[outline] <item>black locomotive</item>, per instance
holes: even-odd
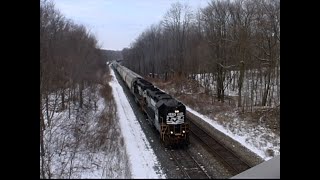
[[[113,62],[113,67],[115,68],[122,78],[134,96],[137,103],[141,108],[143,112],[147,115],[149,121],[157,130],[160,134],[160,138],[165,146],[174,145],[189,145],[189,125],[186,121],[186,108],[183,104],[166,93],[160,90],[142,77],[125,67],[116,62]]]

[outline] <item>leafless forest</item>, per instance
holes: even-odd
[[[124,65],[143,76],[179,99],[189,105],[194,104],[195,110],[204,114],[225,108],[232,101],[234,106],[228,110],[233,113],[235,107],[243,112],[249,112],[266,107],[276,109],[277,121],[281,121],[279,115],[280,103],[280,0],[236,0],[232,1],[212,0],[205,8],[193,10],[186,4],[174,3],[158,23],[152,25],[139,35],[129,48],[124,48],[122,52],[102,50],[95,36],[83,25],[74,23],[57,10],[51,1],[40,0],[40,177],[44,179],[51,178],[86,178],[90,177],[105,178],[129,178],[130,174],[122,137],[119,129],[115,122],[116,116],[116,108],[109,84],[110,76],[105,61],[123,58]],[[94,169],[102,173],[97,175],[89,174]],[[262,120],[260,115],[254,119]],[[109,137],[118,137],[111,141]],[[280,148],[280,139],[276,141]],[[104,159],[101,163],[95,159]],[[122,169],[119,173],[113,169]]]
[[[226,97],[226,89],[231,88],[237,91],[237,95],[233,97],[236,101],[237,107],[245,107],[250,109],[254,106],[267,106],[280,107],[280,0],[247,0],[221,1],[212,1],[204,8],[193,11],[186,5],[179,3],[174,3],[159,23],[153,25],[142,33],[131,45],[131,47],[123,50],[124,61],[127,66],[140,74],[152,77],[157,77],[166,80],[175,78],[181,80],[181,78],[195,79],[200,77],[202,83],[206,88],[207,93],[214,97],[219,101],[224,102]],[[214,84],[213,88],[208,87]]]
[[[116,178],[118,177],[127,178],[131,172],[125,171],[118,174],[115,169],[128,170],[123,144],[123,140],[120,135],[120,131],[114,122],[116,110],[115,105],[108,82],[110,78],[108,74],[104,57],[95,37],[82,25],[75,24],[72,20],[65,18],[55,7],[51,1],[40,0],[40,5],[40,178],[46,179],[57,178],[90,178],[94,177],[101,178],[111,177]],[[116,157],[123,157],[124,161]],[[112,136],[117,138],[110,139]]]

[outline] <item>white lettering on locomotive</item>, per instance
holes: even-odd
[[[167,124],[180,124],[184,123],[184,116],[183,112],[178,112],[180,113],[168,113],[167,116],[166,121],[167,119]]]

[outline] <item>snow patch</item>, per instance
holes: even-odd
[[[250,133],[254,133],[258,129],[262,131],[266,131],[262,126],[258,126],[255,130],[249,131],[249,133],[245,133],[244,131],[239,130],[239,132],[233,132],[221,125],[213,119],[211,119],[206,116],[199,113],[191,108],[187,106],[186,105],[186,109],[195,115],[202,119],[213,127],[225,134],[236,141],[237,141],[250,150],[262,158],[267,161],[268,160],[273,158],[267,154],[267,149],[272,149],[275,153],[275,155],[280,155],[280,147],[276,146],[269,142],[265,141],[265,138],[262,138],[263,135],[259,136],[257,139],[253,139]],[[276,137],[275,136],[274,134],[270,132],[267,133],[272,137]],[[280,138],[279,138],[275,140],[280,144]]]
[[[130,166],[131,168],[132,178],[166,178],[165,175],[159,167],[161,167],[146,137],[141,128],[139,123],[136,118],[132,109],[122,88],[118,82],[112,68],[110,71],[113,78],[109,83],[112,88],[112,92],[116,103],[117,109],[117,115],[119,119],[119,123],[121,128],[121,132],[123,135],[126,148],[129,159]]]

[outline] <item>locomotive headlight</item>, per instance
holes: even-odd
[[[173,134],[173,131],[170,131],[170,134]]]
[[[179,110],[175,110],[175,113],[179,113]]]
[[[183,130],[182,133],[185,133],[185,130]]]

